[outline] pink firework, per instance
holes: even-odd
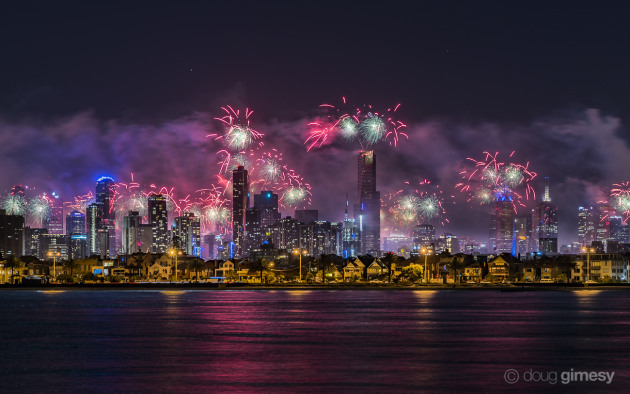
[[[408,139],[408,135],[401,130],[407,127],[402,121],[395,119],[395,115],[401,104],[383,111],[377,111],[370,105],[359,107],[349,106],[345,97],[342,97],[342,104],[338,106],[327,104],[319,105],[326,113],[323,118],[308,124],[310,130],[306,139],[307,151],[331,143],[338,137],[351,141],[358,141],[362,150],[381,141],[387,141],[390,145],[397,146],[401,137]]]
[[[468,202],[474,201],[480,204],[488,204],[501,199],[511,201],[516,213],[517,206],[524,206],[523,200],[535,198],[535,192],[530,182],[538,175],[529,169],[529,162],[522,164],[512,161],[515,154],[514,150],[508,157],[509,162],[500,161],[498,152],[492,154],[487,151],[483,153],[484,158],[480,160],[472,158],[466,158],[469,164],[460,173],[462,181],[455,185],[456,189],[468,195]]]
[[[222,123],[224,127],[224,131],[222,135],[213,134],[209,134],[208,137],[215,137],[216,140],[222,140],[229,150],[234,151],[239,151],[247,149],[254,141],[262,138],[263,134],[253,129],[250,124],[250,117],[254,112],[246,108],[244,111],[235,109],[230,106],[226,106],[221,109],[226,113],[225,116],[214,118]]]

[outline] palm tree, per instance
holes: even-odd
[[[14,283],[14,268],[17,268],[21,267],[21,261],[14,256],[12,254],[5,262],[4,267],[6,268],[11,268],[11,283]]]
[[[455,282],[461,283],[461,276],[458,274],[463,271],[464,267],[464,263],[456,256],[454,256],[451,261],[449,265],[449,271],[453,273],[455,277],[454,276]]]
[[[395,268],[395,264],[399,261],[400,257],[392,252],[387,252],[385,256],[380,259],[383,264],[388,268],[388,277],[389,275],[388,283],[391,283],[392,277],[392,268]]]
[[[204,269],[205,268],[205,264],[203,260],[199,259],[194,259],[189,263],[188,268],[191,270],[195,271],[196,276],[196,280],[199,281],[199,271]]]
[[[339,260],[343,260],[341,257],[333,254],[323,254],[318,258],[316,259],[315,264],[317,268],[318,273],[321,272],[322,278],[322,283],[324,283],[326,279],[326,273],[333,270],[335,263]]]
[[[64,269],[69,270],[70,270],[70,278],[73,278],[73,272],[74,270],[79,268],[81,266],[73,259],[68,259],[70,260],[65,260],[62,265],[63,265]]]
[[[264,271],[269,271],[269,263],[264,259],[259,258],[255,260],[248,263],[248,268],[250,272],[260,272],[260,282],[262,285],[263,281],[263,275]]]

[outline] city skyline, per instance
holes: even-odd
[[[627,65],[625,24],[613,24],[621,15],[613,8],[566,8],[558,3],[544,8],[488,5],[393,5],[382,10],[384,27],[378,30],[363,22],[374,10],[339,3],[335,15],[312,7],[293,18],[294,6],[241,4],[142,10],[132,7],[122,12],[116,7],[8,7],[6,15],[12,16],[2,28],[22,32],[20,40],[7,42],[7,62],[0,66],[6,75],[12,75],[0,95],[1,162],[5,170],[0,176],[1,195],[16,184],[26,184],[42,192],[57,191],[65,201],[87,192],[96,178],[107,174],[122,182],[131,182],[131,172],[140,184],[174,187],[183,196],[220,183],[216,178],[222,158],[215,154],[225,145],[207,135],[221,133],[222,106],[253,110],[251,125],[263,134],[264,146],[282,153],[284,162],[311,185],[311,206],[329,220],[343,220],[346,192],[352,202],[357,201],[355,165],[359,146],[338,139],[307,152],[308,123],[321,119],[321,103],[337,104],[345,97],[357,106],[373,105],[382,112],[399,105],[395,116],[407,126],[395,149],[384,142],[373,146],[379,161],[376,180],[382,196],[426,179],[440,186],[445,196],[455,195],[456,204],[445,206],[448,221],[443,232],[486,238],[489,208],[469,205],[454,188],[467,157],[481,159],[484,151],[509,155],[512,151],[538,175],[531,183],[538,197],[526,204],[532,210],[542,197],[545,176],[550,178],[553,200],[559,207],[559,244],[577,240],[577,209],[603,200],[612,185],[630,180],[626,103],[630,98],[624,84]],[[342,62],[349,47],[338,44],[358,36],[366,38],[358,53],[375,53],[371,61]],[[187,17],[169,29],[161,29],[160,18],[175,9]],[[137,54],[130,49],[147,38],[147,33],[157,37]],[[318,25],[325,21],[338,21],[315,33],[298,25]],[[240,29],[233,30],[228,16],[239,10]],[[134,18],[141,12],[146,32],[137,31]],[[276,22],[282,29],[261,29],[262,23]],[[199,23],[203,15],[223,15],[207,23]],[[114,21],[121,27],[116,31],[105,28]],[[599,29],[582,29],[597,22]],[[272,59],[277,71],[265,66]]]

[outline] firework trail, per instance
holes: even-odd
[[[518,206],[524,206],[523,200],[535,198],[535,192],[530,183],[538,174],[529,170],[529,163],[521,164],[514,162],[506,163],[498,159],[499,153],[492,154],[484,151],[484,159],[480,160],[472,158],[467,158],[469,166],[460,172],[462,181],[455,185],[456,189],[468,195],[468,202],[476,202],[482,205],[491,203],[501,198],[512,202],[513,207],[516,213]],[[515,154],[513,150],[508,159],[512,160]]]
[[[299,209],[311,204],[311,188],[310,184],[306,183],[303,178],[292,170],[287,173],[287,182],[285,187],[280,195],[280,205],[288,209]]]
[[[343,96],[341,106],[335,106],[327,103],[319,106],[328,113],[323,119],[309,123],[309,132],[305,142],[308,151],[316,147],[320,147],[327,143],[333,142],[338,136],[346,141],[358,141],[362,150],[381,141],[386,140],[390,145],[397,146],[400,138],[403,137],[408,139],[408,135],[401,130],[407,127],[404,123],[394,118],[396,112],[401,104],[382,112],[378,112],[370,104],[362,107],[351,107]]]
[[[87,207],[95,202],[95,196],[91,191],[86,194],[73,197],[74,201],[70,201],[65,203],[69,208],[71,210],[75,210],[80,212],[86,215]]]

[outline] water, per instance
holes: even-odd
[[[629,382],[630,354],[630,292],[582,290],[502,293],[497,291],[366,291],[362,290],[266,291],[122,291],[112,290],[68,291],[0,290],[0,339],[0,392],[428,392],[461,391],[476,392],[519,391],[624,392]],[[612,383],[596,382],[560,382],[563,371],[568,380],[572,367],[574,371],[615,371]],[[519,372],[519,381],[508,385],[503,374],[510,368]]]

